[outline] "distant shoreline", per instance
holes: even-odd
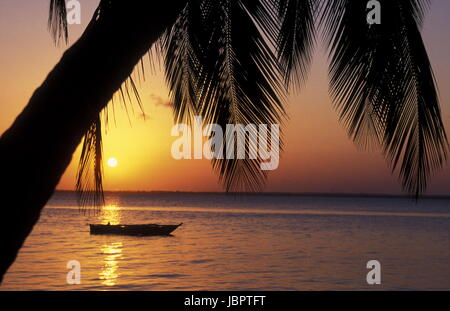
[[[214,192],[177,191],[149,191],[116,190],[112,191],[104,191],[105,194],[112,193],[137,194],[175,194],[208,195],[221,195],[228,196],[226,195],[249,196],[287,196],[310,197],[334,197],[341,198],[339,197],[360,198],[379,198],[402,199],[408,199],[415,200],[413,197],[402,194],[381,194],[373,193],[375,194],[363,193],[331,193],[309,192],[242,192],[238,193]],[[420,197],[419,201],[423,199],[450,199],[450,195],[424,195]],[[75,193],[75,190],[66,190],[62,189],[60,190],[56,190],[55,193]]]

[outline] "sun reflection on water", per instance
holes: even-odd
[[[109,286],[113,286],[117,284],[118,279],[120,275],[119,268],[119,264],[122,259],[123,243],[121,242],[110,242],[102,245],[100,249],[101,253],[104,257],[102,263],[102,267],[99,273],[99,277],[102,281],[102,285]],[[110,204],[103,207],[99,215],[99,219],[100,223],[104,224],[108,224],[115,225],[121,223],[121,216],[120,207],[116,204]]]
[[[120,224],[121,218],[120,208],[118,205],[114,204],[110,204],[103,207],[99,216],[99,220],[102,224],[106,224],[110,223],[112,225]]]
[[[119,270],[119,262],[122,258],[122,254],[123,242],[113,242],[102,245],[101,250],[102,254],[106,255],[103,260],[103,265],[98,277],[102,280],[102,284],[106,286],[113,286],[117,284],[117,281],[120,275]]]

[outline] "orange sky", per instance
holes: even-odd
[[[337,113],[333,109],[328,94],[326,59],[319,43],[308,82],[299,93],[290,96],[287,109],[289,117],[285,131],[286,148],[281,156],[279,169],[270,173],[266,191],[309,192],[383,193],[402,193],[396,176],[392,176],[383,158],[378,151],[370,153],[357,150],[338,121]],[[171,158],[170,145],[177,138],[169,136],[173,121],[171,109],[165,105],[169,97],[162,72],[151,75],[147,70],[147,80],[140,85],[140,93],[144,103],[145,112],[149,117],[145,122],[139,114],[139,109],[134,104],[135,112],[130,114],[131,125],[124,110],[118,104],[116,108],[116,124],[111,123],[104,139],[105,158],[116,157],[120,163],[116,168],[105,167],[105,188],[111,190],[222,191],[207,160],[175,160]],[[55,48],[47,29],[48,0],[31,1],[21,0],[0,0],[0,132],[6,130],[26,104],[31,95],[62,55],[65,47]],[[450,43],[448,39],[450,31],[450,3],[446,1],[436,1],[425,23],[424,36],[439,85],[443,117],[446,127],[450,132],[450,91],[448,87],[450,80]],[[448,165],[446,169],[432,179],[428,194],[450,194],[450,169]],[[98,1],[82,1],[82,25],[69,26],[71,43],[79,36],[87,23]],[[61,180],[59,189],[74,189],[78,151],[71,165]]]

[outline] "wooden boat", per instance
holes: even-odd
[[[168,235],[183,224],[181,223],[177,225],[170,225],[148,224],[125,225],[95,224],[90,224],[90,234],[109,234],[122,235],[145,236]]]

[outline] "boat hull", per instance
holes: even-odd
[[[121,235],[144,236],[148,236],[169,235],[176,229],[182,225],[164,225],[154,224],[132,225],[112,225],[94,224],[90,224],[90,234],[106,234]]]

